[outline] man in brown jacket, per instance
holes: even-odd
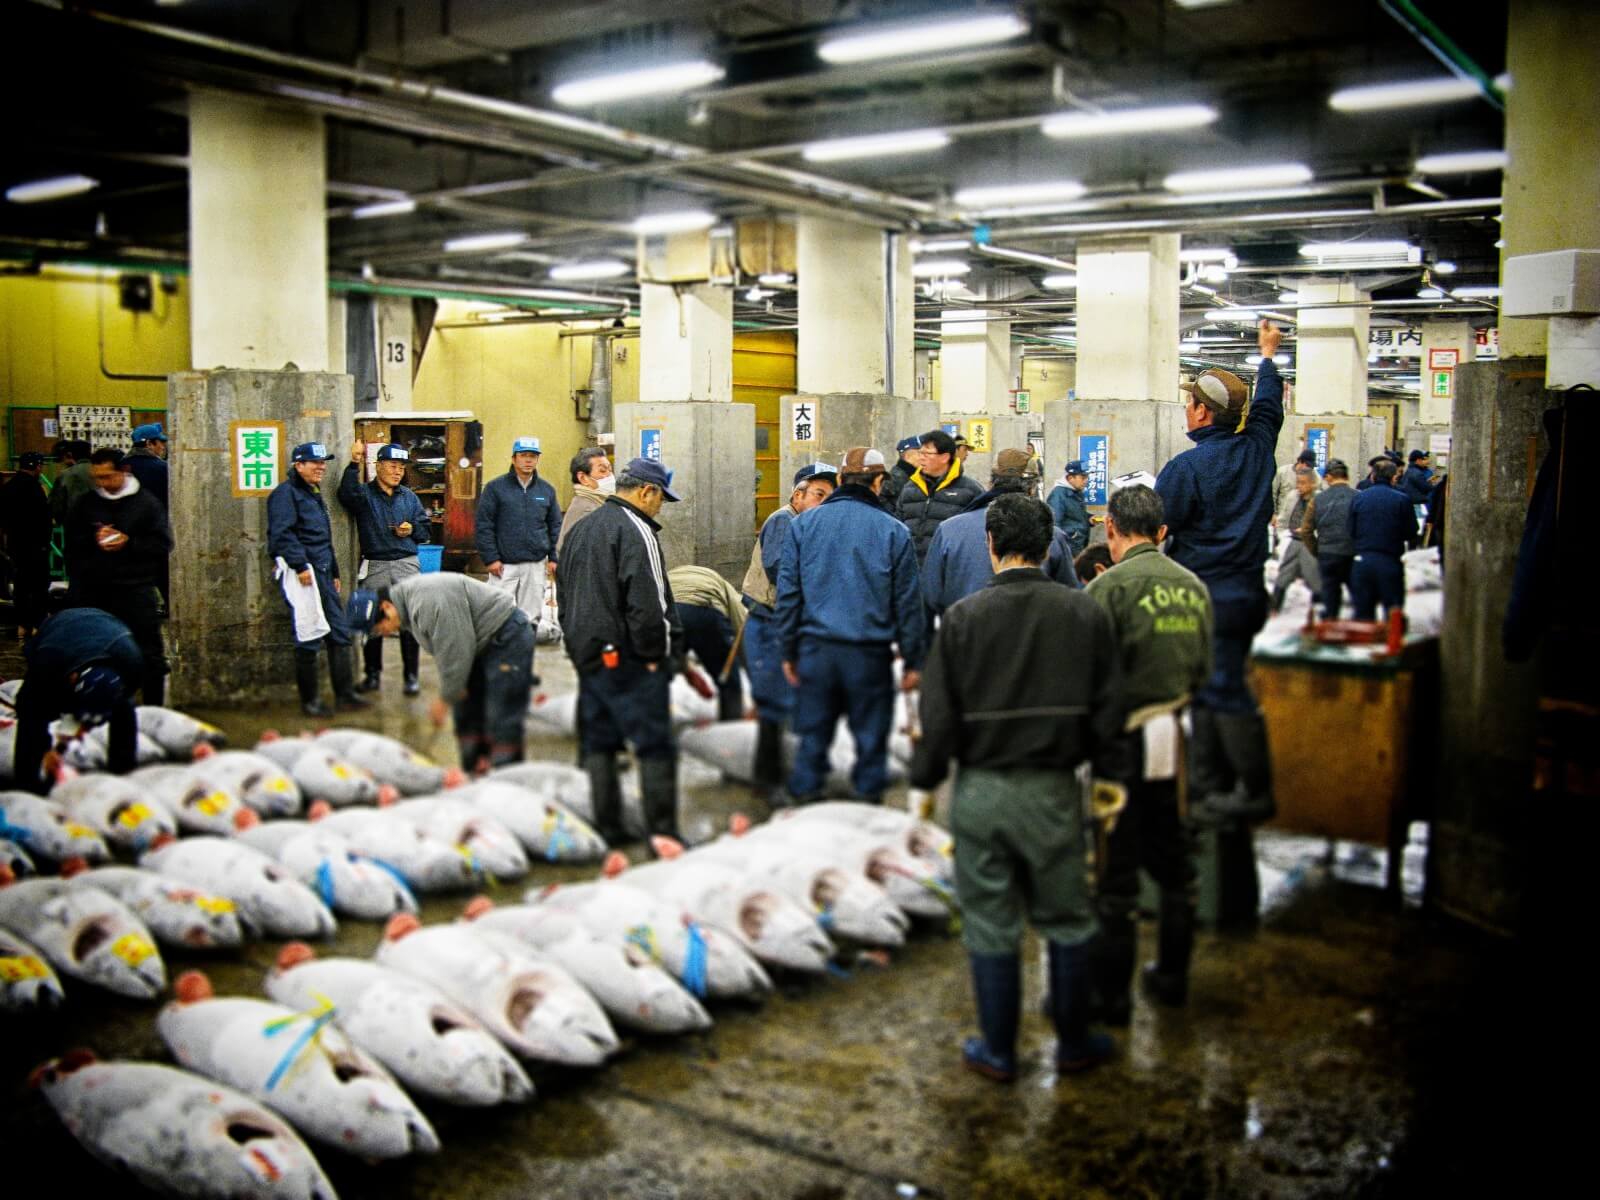
[[[561,549],[570,531],[580,520],[600,507],[615,490],[615,481],[612,465],[603,448],[592,446],[583,448],[575,455],[570,464],[570,472],[574,487],[573,497],[565,514],[556,547],[558,562]]]

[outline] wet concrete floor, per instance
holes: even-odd
[[[1052,1071],[1053,1036],[1038,1010],[1037,954],[1030,945],[1019,1082],[999,1087],[961,1069],[956,1046],[973,1025],[964,954],[956,937],[927,925],[883,966],[847,953],[837,976],[785,979],[763,1004],[721,1004],[708,1034],[672,1039],[634,1037],[608,1066],[592,1072],[535,1070],[541,1097],[529,1107],[484,1112],[424,1104],[445,1145],[437,1157],[373,1166],[321,1147],[315,1149],[343,1198],[486,1200],[515,1197],[849,1200],[901,1196],[1043,1199],[1085,1196],[1399,1196],[1457,1190],[1481,1194],[1526,1144],[1508,1136],[1507,1115],[1525,1112],[1518,1056],[1498,1052],[1509,975],[1503,950],[1351,879],[1374,877],[1369,856],[1329,868],[1320,842],[1262,836],[1271,899],[1260,933],[1246,937],[1201,936],[1187,1010],[1155,1010],[1139,1003],[1115,1065],[1062,1081]],[[20,1164],[36,1164],[71,1195],[131,1186],[89,1160],[24,1081],[30,1067],[72,1046],[88,1045],[103,1057],[167,1058],[152,1024],[154,1010],[69,982],[66,1011],[42,1022],[8,1021],[0,1038],[0,1160],[17,1183]],[[404,700],[392,671],[380,705],[347,721],[383,731],[452,762],[453,742],[426,722],[426,699]],[[167,956],[170,973],[201,965],[222,993],[257,993],[278,945],[260,942],[231,957]],[[293,731],[308,725],[285,696],[246,710],[196,712],[224,727],[235,746],[250,746],[265,727]],[[687,829],[707,829],[735,807],[762,814],[743,788],[712,787],[685,798]],[[379,927],[347,920],[321,954],[370,955]],[[490,889],[508,903],[533,884],[591,876],[593,870],[537,865],[530,880]],[[538,667],[552,692],[573,686],[560,652],[541,646]],[[571,741],[533,734],[529,754],[571,761]],[[453,918],[465,897],[430,899],[425,920]],[[1146,955],[1153,952],[1153,925],[1141,929]]]

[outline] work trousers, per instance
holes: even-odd
[[[731,622],[722,612],[704,606],[680,603],[675,606],[684,631],[686,648],[695,654],[704,669],[716,684],[719,698],[719,721],[739,720],[743,714],[743,689],[736,660],[730,667],[727,680],[723,681],[719,677],[733,647],[735,633]]]
[[[1097,907],[1103,921],[1131,919],[1137,908],[1140,869],[1145,870],[1165,894],[1192,902],[1196,875],[1194,838],[1179,810],[1178,780],[1144,780],[1144,737],[1138,731],[1124,736],[1123,758],[1132,767],[1126,780],[1127,805],[1103,840],[1097,874]]]
[[[47,615],[49,586],[49,545],[23,547],[14,545],[11,549],[13,569],[13,608],[19,631],[30,632],[37,629]]]
[[[534,631],[521,611],[512,613],[473,662],[465,696],[454,704],[455,729],[463,768],[472,771],[485,761],[490,767],[523,761],[525,752],[525,725],[531,693]]]
[[[326,635],[305,641],[296,640],[296,646],[301,649],[316,651],[320,650],[325,640],[337,646],[349,646],[352,640],[348,624],[343,597],[335,590],[332,575],[333,565],[331,560],[311,563],[313,576],[321,600],[324,616],[330,628]],[[291,632],[293,628],[294,611],[285,596],[285,608],[291,618]]]
[[[542,559],[534,562],[502,562],[502,574],[497,578],[490,576],[488,582],[508,592],[517,606],[526,616],[536,631],[544,607],[547,576],[547,560]]]
[[[652,671],[640,660],[623,658],[615,668],[601,668],[579,674],[579,735],[582,754],[614,754],[630,743],[638,760],[675,758],[676,744],[671,721],[670,702],[671,671],[664,662]]]
[[[1297,580],[1303,581],[1314,595],[1320,590],[1321,582],[1317,563],[1303,542],[1296,538],[1290,537],[1285,539],[1280,551],[1279,568],[1274,589],[1274,607],[1279,608],[1293,583]]]
[[[165,613],[160,591],[154,583],[129,587],[74,585],[69,592],[70,607],[96,607],[117,618],[126,626],[138,645],[144,660],[142,679],[128,682],[139,687],[143,704],[158,706],[164,704],[164,682],[168,667],[165,656],[162,626]]]
[[[69,710],[70,694],[64,679],[39,680],[31,677],[25,678],[16,698],[17,725],[14,746],[12,768],[15,786],[39,795],[47,795],[55,781],[39,778],[43,757],[51,746],[50,724]],[[124,696],[112,709],[108,731],[108,771],[121,776],[136,767],[137,718],[131,698]]]
[[[1330,620],[1338,619],[1342,608],[1344,589],[1349,585],[1354,560],[1352,555],[1339,555],[1319,554],[1318,565],[1323,584],[1320,599],[1325,617]]]
[[[1248,681],[1248,662],[1253,639],[1265,624],[1268,606],[1267,597],[1258,578],[1251,587],[1241,588],[1207,582],[1213,601],[1213,673],[1195,696],[1197,702],[1220,712],[1255,713],[1257,705]]]
[[[956,889],[962,912],[963,942],[970,953],[1013,956],[1019,952],[1025,919],[1046,940],[1071,946],[1087,943],[1097,928],[1089,891],[1085,857],[1082,788],[1073,770],[1024,768],[990,769],[961,766],[956,777],[951,811]]]
[[[411,557],[389,560],[367,560],[361,583],[363,587],[370,589],[388,588],[418,574],[420,570],[418,557]],[[403,629],[398,635],[403,672],[409,678],[418,675],[420,658],[420,647],[414,636]],[[374,635],[365,641],[363,649],[364,668],[367,675],[376,677],[381,675],[384,638]]]
[[[801,640],[797,665],[801,683],[795,694],[791,724],[800,741],[789,783],[790,794],[804,799],[821,795],[829,772],[829,754],[839,716],[844,715],[855,744],[855,760],[851,774],[851,786],[858,797],[876,802],[888,784],[887,752],[894,711],[894,688],[891,647],[883,645],[848,643],[807,636]]]
[[[1391,609],[1404,609],[1405,591],[1404,569],[1400,559],[1387,555],[1365,552],[1355,557],[1350,584],[1355,620],[1374,620],[1377,606],[1381,603],[1386,613]]]
[[[782,647],[777,624],[769,610],[751,608],[747,616],[742,653],[746,670],[749,676],[751,694],[761,720],[782,724],[789,719],[795,700],[795,693],[782,674]]]

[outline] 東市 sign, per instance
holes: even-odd
[[[230,429],[231,489],[234,497],[259,497],[271,492],[281,480],[284,457],[284,426],[281,421],[232,421]]]

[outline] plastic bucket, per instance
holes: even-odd
[[[440,572],[444,546],[436,544],[418,546],[419,567],[422,573]]]

